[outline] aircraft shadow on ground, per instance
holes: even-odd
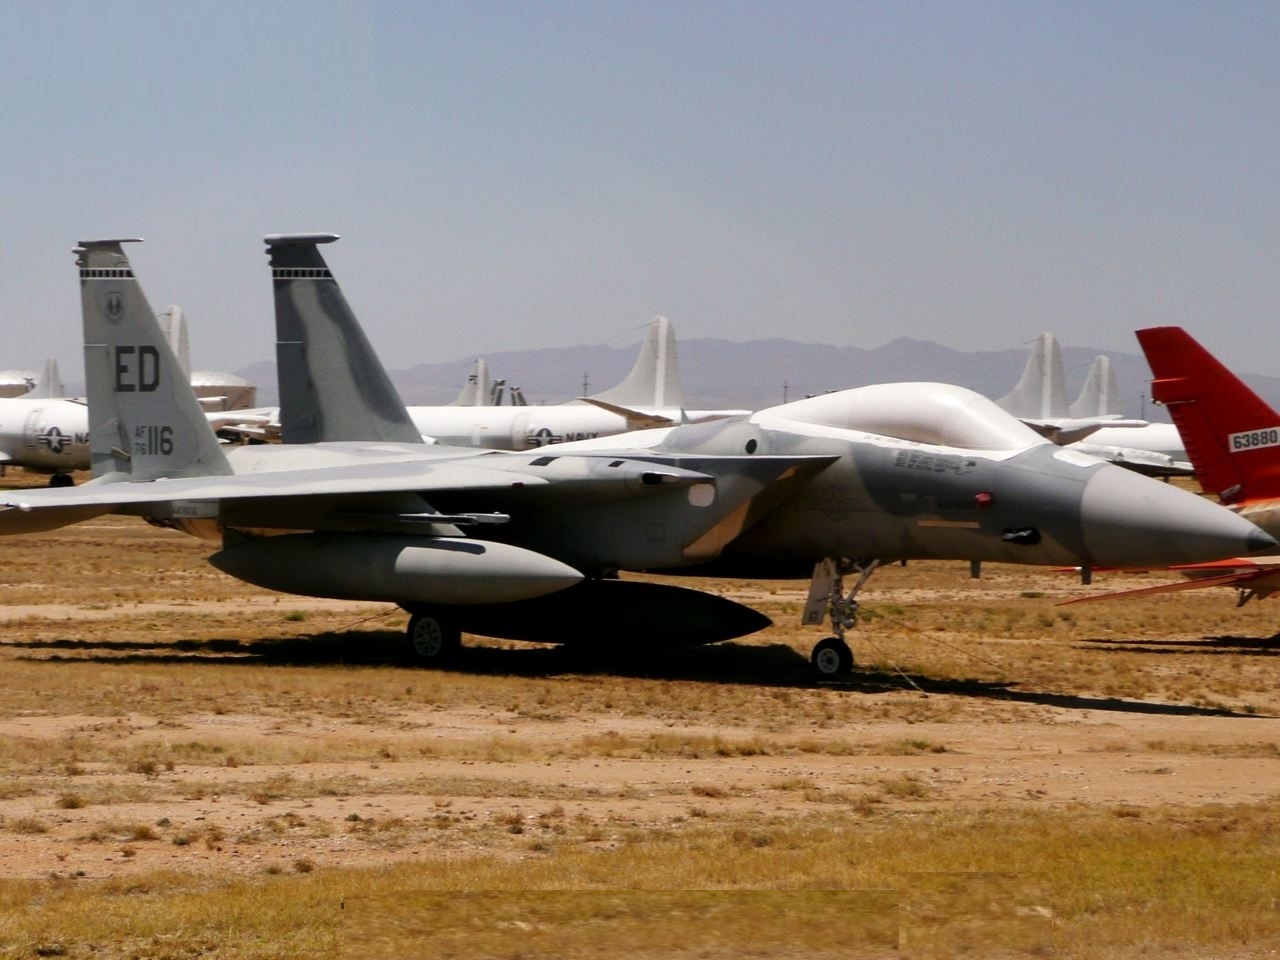
[[[536,679],[571,674],[594,674],[641,679],[697,681],[723,684],[810,689],[819,688],[866,694],[913,691],[923,694],[1003,701],[1078,710],[1095,710],[1154,715],[1258,717],[1263,715],[1215,708],[1019,689],[1016,681],[991,681],[932,677],[863,667],[836,682],[817,679],[806,657],[784,644],[741,646],[730,642],[703,647],[612,653],[563,648],[467,646],[448,670],[462,673]],[[403,633],[365,630],[293,638],[181,640],[162,642],[61,639],[5,642],[6,647],[46,652],[41,656],[22,657],[29,660],[115,664],[182,664],[248,666],[386,666],[405,665]],[[1213,638],[1225,642],[1241,638]]]
[[[1267,637],[1209,636],[1196,639],[1170,640],[1088,638],[1078,641],[1094,652],[1119,653],[1123,652],[1159,655],[1191,653],[1214,656],[1252,656],[1265,657],[1280,656],[1280,634]]]

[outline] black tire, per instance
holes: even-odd
[[[811,663],[819,675],[824,678],[831,678],[846,675],[852,672],[854,664],[853,654],[848,644],[838,637],[828,637],[816,644],[811,655]]]
[[[70,474],[60,473],[54,473],[49,480],[48,486],[51,488],[62,488],[69,487],[74,485],[74,479]]]
[[[420,612],[412,615],[406,628],[407,654],[411,663],[422,666],[437,666],[447,664],[455,660],[461,647],[461,635],[459,630],[452,622],[438,614]]]

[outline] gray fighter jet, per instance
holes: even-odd
[[[0,533],[35,532],[115,511],[221,541],[210,562],[235,576],[273,589],[320,596],[395,602],[410,612],[409,645],[417,660],[437,662],[458,645],[459,632],[563,643],[664,646],[711,642],[751,632],[768,621],[748,608],[698,591],[614,578],[619,569],[791,574],[818,565],[809,619],[831,615],[835,633],[815,649],[815,666],[834,674],[852,665],[843,634],[854,618],[857,586],[846,594],[842,577],[858,569],[861,583],[879,560],[931,557],[1062,565],[1150,565],[1236,556],[1275,544],[1255,526],[1199,498],[1050,444],[976,394],[946,385],[896,384],[825,395],[738,418],[517,453],[423,445],[317,247],[333,235],[268,236],[276,304],[282,426],[301,443],[222,451],[202,416],[116,239],[85,243],[79,249],[94,480],[77,489],[13,492],[0,498]]]
[[[1215,552],[1228,527],[1262,545],[1266,536],[1228,521],[1198,498],[1057,447],[974,392],[944,384],[885,384],[811,398],[742,417],[556,446],[556,454],[603,452],[632,457],[645,450],[648,456],[804,456],[837,458],[820,472],[779,481],[685,548],[686,573],[763,576],[814,576],[805,622],[819,623],[830,614],[837,635],[819,646],[815,660],[821,670],[847,670],[852,659],[841,634],[856,619],[856,593],[879,561],[926,557],[1050,564],[1067,555],[1090,556],[1093,563],[1134,563],[1138,554]],[[334,235],[271,236],[284,429],[312,441],[376,436],[369,426],[355,430],[344,420],[354,405],[340,399],[360,382],[386,376],[335,283],[323,307],[310,287],[280,284],[280,270],[317,272],[334,282],[317,246],[337,239]],[[527,621],[514,606],[445,611],[446,616],[469,631],[521,639],[544,639],[533,626],[558,602],[555,597],[530,601]],[[341,363],[306,370],[299,344],[342,342]],[[485,530],[480,536],[502,538],[548,522],[545,517],[523,517],[509,528]],[[584,569],[568,543],[555,553]],[[855,588],[845,593],[843,576],[858,572]],[[437,502],[460,508],[446,492]]]

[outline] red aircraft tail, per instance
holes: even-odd
[[[1280,497],[1280,415],[1180,327],[1157,327],[1140,330],[1136,333],[1153,373],[1152,398],[1168,407],[1202,487],[1230,505]]]

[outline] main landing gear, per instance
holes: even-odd
[[[415,665],[432,667],[443,666],[455,660],[461,647],[461,632],[447,617],[435,611],[419,611],[411,615],[406,632],[407,643],[406,651],[409,661]]]
[[[845,632],[856,625],[858,607],[857,594],[880,564],[880,560],[870,559],[852,560],[844,558],[826,558],[815,565],[812,581],[802,620],[805,625],[820,625],[829,614],[834,635],[817,642],[811,654],[811,663],[822,678],[832,678],[850,673],[854,665],[853,653],[844,638]],[[857,573],[857,580],[846,595],[844,589],[844,577]]]

